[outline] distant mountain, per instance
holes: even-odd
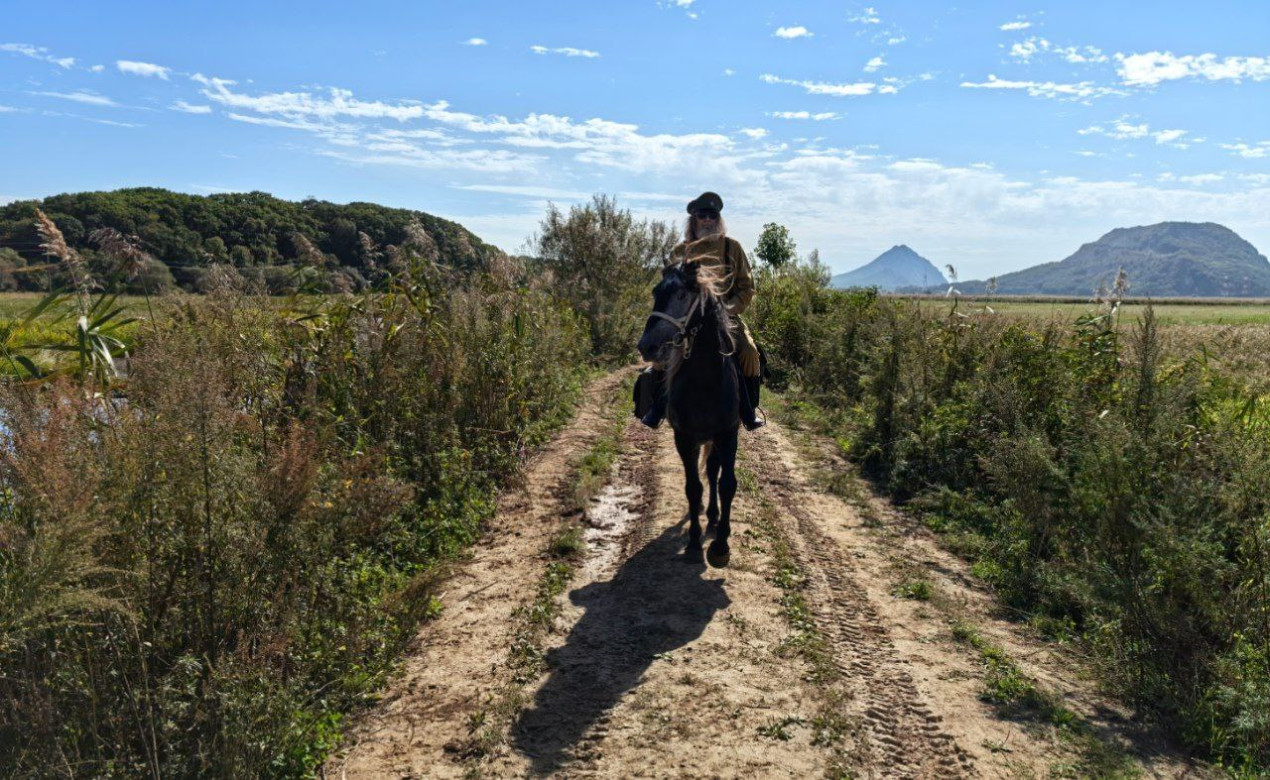
[[[1248,242],[1226,227],[1213,223],[1163,222],[1154,225],[1115,229],[1093,242],[1084,245],[1064,260],[1040,265],[998,277],[996,292],[1002,294],[1092,295],[1102,284],[1110,288],[1119,269],[1123,267],[1129,280],[1129,295],[1161,297],[1270,297],[1270,261]],[[957,289],[964,293],[983,293],[986,287],[984,280],[958,283]]]
[[[832,277],[830,284],[833,288],[866,287],[875,286],[881,290],[890,291],[906,287],[933,287],[947,284],[945,277],[931,262],[905,245],[896,245],[864,266]]]

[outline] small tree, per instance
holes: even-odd
[[[637,221],[628,210],[620,209],[614,198],[597,195],[588,204],[571,207],[567,215],[551,205],[530,245],[540,267],[552,275],[557,294],[583,315],[590,333],[593,353],[598,356],[625,359],[633,351],[650,304],[649,292],[678,238],[672,225],[656,221]]]
[[[796,256],[796,245],[785,226],[774,223],[767,223],[764,227],[755,250],[754,254],[767,265],[774,269],[778,269],[793,261]]]

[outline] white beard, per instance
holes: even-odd
[[[716,222],[713,226],[708,228],[698,224],[696,231],[698,239],[703,239],[718,235],[719,231],[718,223]]]

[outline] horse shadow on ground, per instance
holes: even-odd
[[[511,733],[516,749],[532,758],[534,774],[549,774],[559,767],[590,728],[639,682],[656,656],[678,649],[699,637],[717,612],[731,604],[721,580],[703,578],[706,567],[699,554],[691,558],[679,553],[685,541],[683,520],[654,539],[626,561],[611,579],[571,591],[570,601],[586,610],[584,615],[571,630],[564,645],[546,654],[551,674],[536,696],[533,708],[523,711]]]

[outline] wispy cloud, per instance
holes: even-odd
[[[1220,58],[1212,53],[1197,55],[1175,55],[1170,52],[1153,51],[1146,53],[1125,55],[1118,52],[1115,56],[1118,74],[1126,85],[1151,87],[1166,81],[1185,79],[1205,79],[1211,81],[1227,80],[1237,82],[1244,80],[1262,81],[1270,78],[1270,58],[1260,57],[1230,57]]]
[[[502,185],[474,184],[472,185],[457,185],[452,188],[459,190],[490,193],[548,200],[583,201],[592,198],[592,193],[574,190],[528,185]]]
[[[864,71],[870,73],[878,71],[878,70],[886,65],[883,56],[879,55],[870,59],[864,67]]]
[[[39,47],[23,43],[2,43],[0,47],[0,51],[14,53],[34,59],[54,64],[66,69],[72,68],[77,60],[73,57],[57,57],[49,53],[48,49],[44,47]]]
[[[251,95],[231,91],[229,87],[235,85],[234,81],[196,74],[191,78],[205,87],[200,91],[208,99],[231,108],[289,117],[307,117],[327,120],[342,117],[369,119],[390,119],[401,121],[421,118],[426,113],[423,104],[413,101],[392,103],[380,101],[365,101],[354,98],[352,91],[331,87],[325,95],[306,92],[286,92]]]
[[[866,7],[863,11],[849,18],[849,21],[862,24],[879,24],[881,20],[874,7]]]
[[[171,72],[170,68],[146,62],[122,60],[118,60],[115,64],[121,73],[143,77],[156,77],[167,81]]]
[[[1187,149],[1193,143],[1203,142],[1203,138],[1187,138],[1189,131],[1178,129],[1168,129],[1152,131],[1148,123],[1138,122],[1128,116],[1124,116],[1107,125],[1095,125],[1078,130],[1077,133],[1082,136],[1099,135],[1118,140],[1138,140],[1150,137],[1158,145],[1171,146],[1180,149]]]
[[[484,46],[488,44],[488,41],[485,39],[477,37],[473,37],[463,42],[463,45],[472,46]]]
[[[172,110],[193,114],[208,114],[212,113],[212,108],[208,105],[197,105],[191,104],[183,100],[178,100],[168,107]]]
[[[773,34],[774,36],[785,39],[793,39],[805,37],[811,37],[815,35],[803,26],[796,26],[792,27],[779,27]]]
[[[530,46],[530,50],[539,55],[556,54],[571,57],[596,58],[602,56],[597,52],[592,50],[567,47],[550,48],[539,45]]]
[[[1098,47],[1073,45],[1065,46],[1058,46],[1041,37],[1031,37],[1023,41],[1014,43],[1009,51],[1009,56],[1028,63],[1039,54],[1052,54],[1072,64],[1097,64],[1107,62],[1109,58]]]
[[[1028,21],[1015,21],[1002,24],[999,28],[1002,31],[1017,31],[1027,29],[1033,25]]]
[[[109,98],[98,94],[81,90],[68,93],[45,91],[30,92],[29,94],[56,98],[76,102],[87,105],[101,106],[105,107],[110,106],[118,106],[116,102]]]
[[[904,42],[907,40],[906,36],[902,35],[890,37],[886,40],[887,45],[896,45]]]
[[[783,78],[770,74],[764,74],[759,77],[764,83],[797,86],[805,90],[808,94],[841,97],[862,96],[871,94],[878,91],[876,83],[864,82],[838,84],[823,82],[803,81]]]
[[[841,118],[840,114],[836,112],[824,112],[814,113],[805,110],[801,111],[785,111],[767,112],[767,116],[774,118],[789,120],[807,120],[818,121],[835,120]]]
[[[752,139],[757,140],[764,138],[769,134],[769,131],[763,128],[741,128],[738,132]]]
[[[1254,144],[1250,144],[1242,142],[1231,144],[1220,144],[1221,148],[1231,152],[1240,157],[1247,159],[1259,159],[1270,157],[1270,141],[1264,141]]]
[[[1093,82],[1065,83],[1005,80],[990,74],[987,81],[982,83],[962,82],[960,86],[965,88],[1005,90],[1025,90],[1030,96],[1050,99],[1076,101],[1109,96],[1122,96],[1127,93],[1114,88],[1097,85]]]

